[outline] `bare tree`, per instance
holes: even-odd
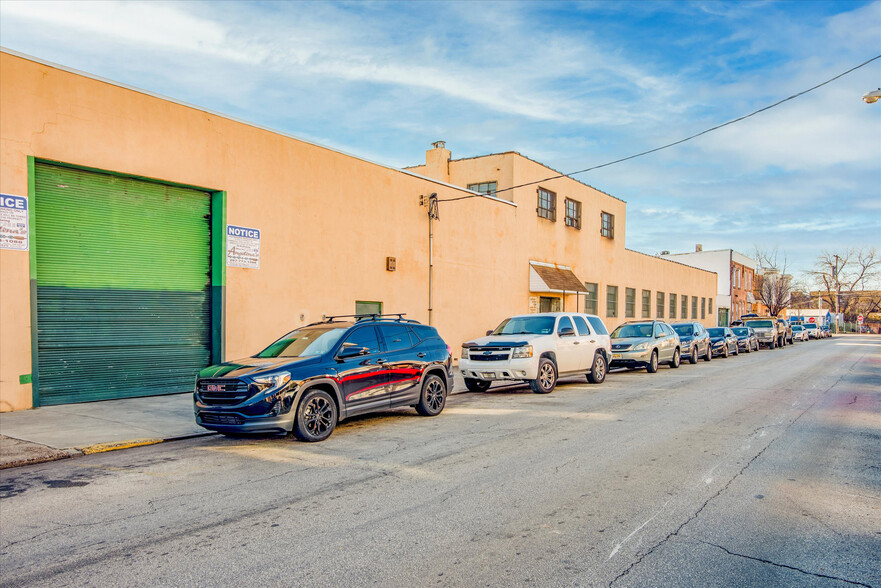
[[[881,260],[875,247],[850,248],[842,252],[833,252],[825,251],[816,259],[814,271],[810,273],[825,302],[838,313],[842,314],[847,321],[853,321],[861,311],[877,308],[879,302],[872,300],[880,294],[872,291],[864,292],[866,281],[872,286],[881,273]]]
[[[791,300],[792,284],[792,276],[787,273],[788,264],[785,252],[781,255],[776,248],[769,250],[756,247],[754,256],[758,265],[755,282],[755,298],[768,308],[770,316],[776,316],[782,311],[789,306]]]

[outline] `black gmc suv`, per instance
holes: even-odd
[[[436,416],[443,410],[448,390],[453,384],[450,350],[435,328],[396,315],[351,315],[330,317],[290,332],[253,357],[208,367],[199,372],[194,395],[196,424],[226,434],[261,432],[294,433],[299,439],[310,442],[323,440],[330,436],[339,421],[357,415],[402,406],[413,406],[421,416]]]

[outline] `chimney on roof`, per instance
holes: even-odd
[[[451,152],[445,148],[445,141],[437,141],[432,143],[432,149],[426,151],[426,168],[425,175],[438,180],[449,183],[450,179],[450,164]]]
[[[695,252],[702,252],[702,244],[696,244],[695,247]]]

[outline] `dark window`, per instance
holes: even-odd
[[[642,290],[642,318],[650,318],[651,312],[651,292],[648,290]]]
[[[657,318],[664,318],[665,312],[665,293],[660,291],[656,293],[656,314]],[[675,314],[671,307],[671,318]]]
[[[553,297],[540,297],[540,312],[559,312],[561,309],[561,299]]]
[[[585,283],[585,288],[587,291],[585,295],[585,312],[589,314],[598,314],[598,284],[594,283]]]
[[[382,302],[364,301],[355,301],[355,315],[368,314],[382,314]]]
[[[606,212],[601,212],[601,236],[609,238],[614,238],[614,215]]]
[[[698,297],[694,296],[692,296],[691,301],[691,307],[692,305],[691,313],[691,317],[693,320],[698,318],[697,317],[698,301]]]
[[[587,317],[590,324],[593,328],[595,332],[600,335],[608,335],[608,332],[603,322],[597,317],[593,316]]]
[[[577,316],[573,316],[573,320],[577,328],[579,335],[585,336],[590,334],[590,330],[587,325],[583,317]]]
[[[618,286],[607,286],[607,307],[606,311],[607,317],[613,318],[617,316],[617,302]]]
[[[569,328],[574,330],[571,320],[567,316],[561,317],[558,324],[557,333],[559,333],[565,328]]]
[[[669,318],[673,319],[676,318],[677,308],[677,295],[673,293],[670,293],[669,298],[669,306],[670,310],[669,314]],[[658,316],[661,317],[661,315]]]
[[[706,298],[702,296],[701,301],[701,319],[705,319],[706,317]]]
[[[565,221],[566,225],[577,229],[581,229],[581,202],[567,198],[565,201],[566,214]]]
[[[371,353],[378,353],[380,349],[379,343],[374,326],[365,326],[354,331],[346,338],[341,349],[349,346],[365,347],[369,349]]]
[[[681,295],[681,311],[680,318],[684,319],[688,319],[688,295]]]
[[[385,345],[386,350],[390,352],[395,351],[399,351],[408,349],[413,346],[410,338],[409,329],[401,325],[396,325],[384,324],[379,326]]]
[[[493,181],[491,182],[484,182],[472,184],[467,184],[467,189],[484,194],[494,195],[497,190],[497,182]]]
[[[625,318],[635,318],[635,288],[625,288]]]
[[[708,307],[707,314],[712,317],[713,315],[713,303],[712,298],[708,298]]]
[[[537,213],[539,217],[554,221],[556,220],[556,194],[542,188],[538,188],[538,202]]]

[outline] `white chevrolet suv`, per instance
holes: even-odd
[[[505,320],[486,336],[463,344],[459,367],[469,391],[484,391],[496,380],[525,380],[535,393],[546,394],[554,389],[559,375],[586,374],[589,382],[600,383],[604,380],[611,355],[610,335],[598,316],[579,313],[554,312],[514,316]]]

